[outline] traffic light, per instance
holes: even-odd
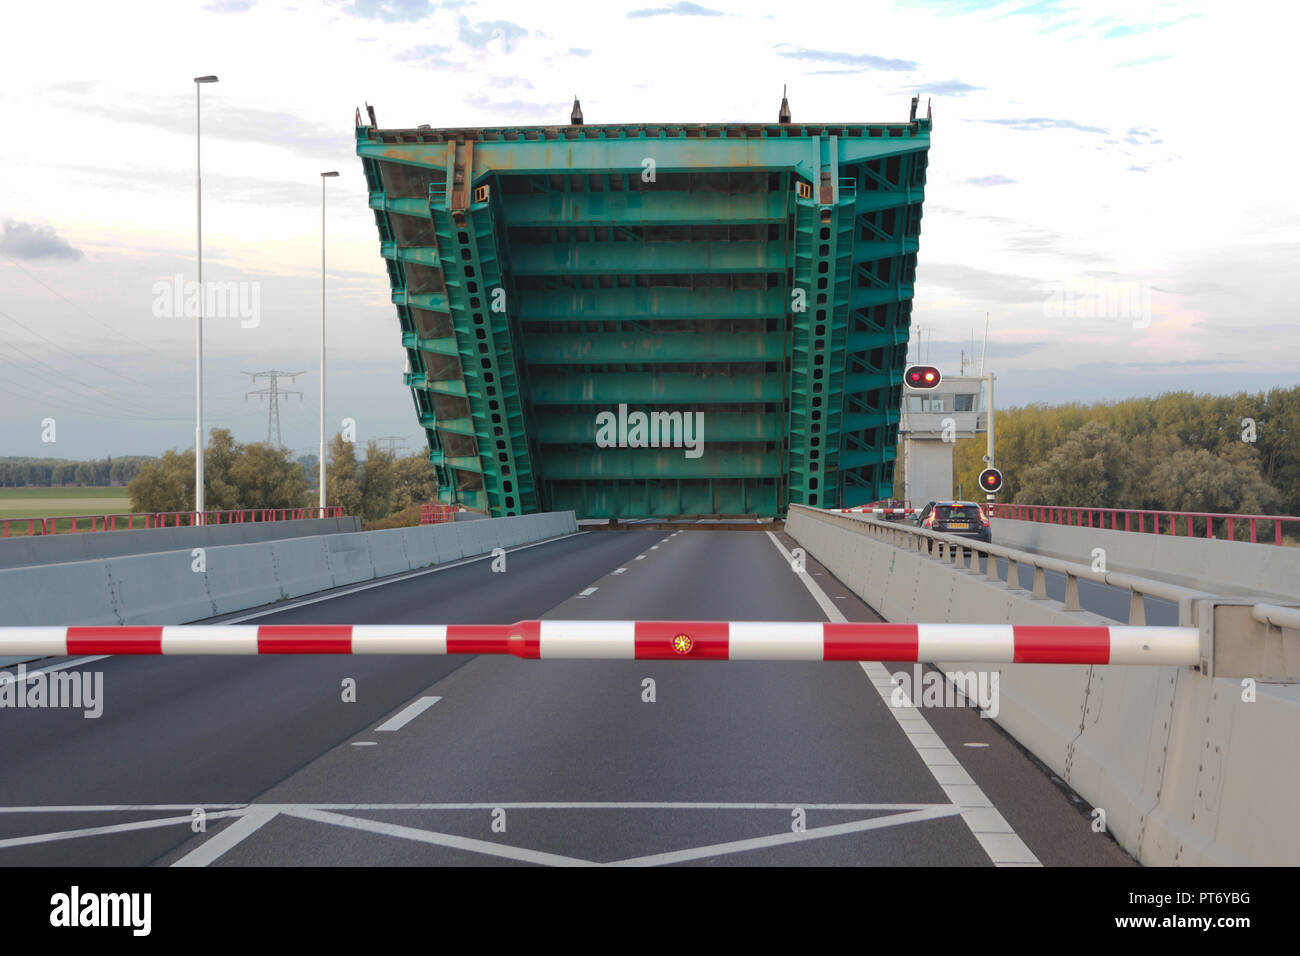
[[[979,485],[984,492],[991,494],[998,492],[1002,488],[1003,482],[1003,477],[1001,472],[995,468],[986,468],[980,474],[978,480]]]
[[[932,389],[940,385],[941,377],[940,370],[934,366],[909,366],[905,372],[904,381],[905,385],[914,389]]]

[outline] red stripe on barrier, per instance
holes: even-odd
[[[827,623],[823,625],[825,660],[840,660],[917,661],[919,649],[918,629],[916,624],[901,624],[873,623],[869,625],[851,623]]]
[[[635,655],[637,659],[705,659],[726,660],[729,656],[729,622],[670,622],[647,621],[635,623]]]
[[[162,626],[73,626],[67,628],[66,642],[68,655],[87,654],[161,654]]]
[[[540,621],[517,622],[511,629],[509,640],[511,653],[518,657],[529,659],[540,659]]]
[[[1110,655],[1110,643],[1109,628],[1105,626],[1013,626],[1014,640],[1014,661],[1020,663],[1108,664]]]
[[[447,629],[447,654],[504,654],[513,653],[510,635],[515,625],[449,625]]]
[[[352,625],[332,625],[312,626],[309,630],[301,626],[277,626],[270,625],[258,627],[258,654],[350,654],[352,650]]]

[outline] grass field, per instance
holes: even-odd
[[[126,513],[130,511],[130,501],[124,487],[0,487],[0,519],[41,518],[68,515],[97,515]],[[26,526],[15,526],[10,527],[10,534],[26,534]],[[70,527],[70,523],[60,523],[62,527]]]

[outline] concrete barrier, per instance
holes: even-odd
[[[275,599],[283,599],[330,588],[343,583],[334,572],[331,560],[331,543],[339,538],[350,538],[356,535],[338,535],[325,537],[293,539],[271,543],[267,546],[246,546],[233,554],[220,549],[210,552],[210,567],[240,560],[252,548],[268,551],[272,565],[273,580],[280,590]]]
[[[210,580],[208,573],[195,573],[195,559],[189,551],[180,551],[113,558],[104,563],[114,583],[112,595],[114,612],[121,624],[153,624],[157,615],[170,620],[197,620],[219,613],[208,588]]]
[[[1151,533],[1130,532],[1000,518],[993,521],[994,543],[1091,565],[1093,548],[1103,548],[1108,568],[1141,575],[1158,568],[1162,580],[1222,595],[1263,595],[1294,600],[1300,597],[1300,548]]]
[[[193,527],[178,527],[28,536],[0,539],[0,569],[170,551],[200,547],[214,547],[316,535],[357,532],[361,530],[359,517],[296,520],[292,521],[251,522]]]
[[[206,547],[199,562],[188,547],[170,551],[22,567],[0,570],[0,626],[51,625],[181,624],[390,575],[488,553],[497,546],[511,547],[578,531],[573,511],[366,532],[309,535],[249,543]],[[159,529],[148,534],[165,534],[172,529]],[[0,666],[17,661],[0,658]]]
[[[1144,864],[1155,865],[1300,865],[1300,829],[1294,825],[1293,795],[1300,791],[1300,762],[1290,758],[1291,742],[1300,737],[1300,684],[1254,684],[1208,677],[1191,668],[1014,664],[999,666],[999,711],[995,721],[1095,807],[1104,810],[1107,830]],[[1007,585],[875,537],[853,520],[792,506],[785,528],[802,546],[888,621],[1029,624],[1113,623]],[[984,665],[945,661],[940,667],[948,671],[989,669]],[[1066,554],[1067,559],[1091,560],[1087,552]],[[1014,547],[995,530],[996,543]]]

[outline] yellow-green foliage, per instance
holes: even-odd
[[[1007,479],[1001,501],[1103,507],[1128,507],[1244,513],[1300,513],[1300,387],[1252,395],[1200,396],[1185,391],[1112,403],[1015,407],[995,412],[996,463]],[[981,436],[957,443],[954,455],[954,483],[974,490],[986,440]],[[1254,420],[1255,442],[1243,442],[1243,419]]]

